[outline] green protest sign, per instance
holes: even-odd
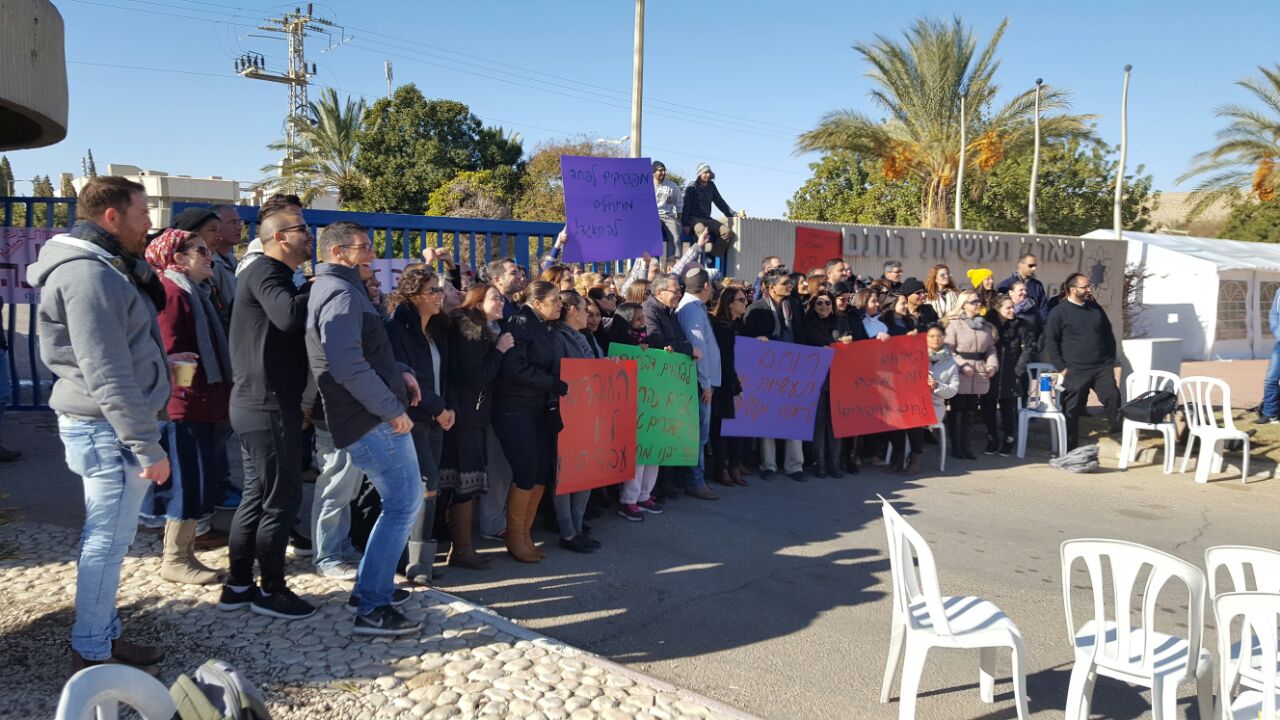
[[[657,349],[642,350],[638,347],[612,343],[609,349],[609,356],[635,359],[638,368],[637,435],[636,465],[683,466],[697,466],[699,451],[699,407],[696,400],[697,382],[694,360],[686,355]]]

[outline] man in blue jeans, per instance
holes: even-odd
[[[1256,424],[1263,424],[1280,423],[1280,358],[1280,291],[1275,296],[1268,315],[1269,325],[1273,336],[1277,341],[1272,352],[1265,376],[1263,398]]]
[[[709,273],[700,266],[686,271],[684,278],[685,292],[679,303],[676,315],[680,325],[693,348],[697,374],[700,429],[699,434],[698,464],[690,469],[691,481],[686,493],[701,499],[713,500],[719,497],[706,486],[705,469],[705,447],[709,438],[711,401],[714,389],[721,384],[721,363],[719,350],[705,303],[710,300],[713,290]]]
[[[381,498],[382,511],[372,529],[356,575],[353,599],[356,612],[353,635],[405,635],[419,631],[422,621],[408,619],[396,609],[395,567],[406,545],[424,493],[415,449],[409,433],[413,425],[405,410],[418,402],[420,396],[415,377],[396,361],[382,316],[377,312],[360,277],[360,266],[374,259],[373,247],[366,229],[354,223],[340,222],[325,227],[317,245],[317,256],[325,262],[317,267],[308,311],[306,337],[310,365],[323,401],[330,435],[336,448],[346,449],[355,465],[366,474]]]
[[[73,672],[109,661],[150,668],[165,658],[162,649],[123,641],[116,605],[122,562],[136,534],[137,517],[148,486],[168,481],[171,466],[160,444],[162,423],[159,419],[170,397],[170,371],[156,317],[165,297],[160,281],[141,256],[151,224],[143,185],[115,176],[93,178],[80,192],[75,226],[67,233],[50,239],[28,271],[28,284],[42,288],[37,320],[41,359],[58,378],[49,399],[56,413],[68,467],[83,479],[85,519],[77,571],[71,664]]]

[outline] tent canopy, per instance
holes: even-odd
[[[1131,231],[1123,231],[1124,240],[1147,243],[1172,251],[1185,254],[1215,263],[1220,271],[1233,270],[1260,270],[1280,272],[1280,245],[1267,243],[1249,242],[1215,238],[1209,238]],[[1081,237],[1088,239],[1115,239],[1114,231],[1110,229],[1098,229]]]

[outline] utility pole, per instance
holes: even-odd
[[[632,103],[631,114],[631,157],[641,157],[642,98],[644,52],[644,20],[645,0],[636,0],[634,29]]]
[[[286,73],[273,73],[266,70],[264,56],[260,53],[246,53],[235,60],[235,71],[243,77],[285,84],[289,86],[289,104],[286,116],[286,162],[292,159],[297,141],[297,121],[305,121],[308,106],[307,89],[310,79],[317,71],[315,63],[308,65],[305,55],[305,39],[310,32],[330,35],[330,49],[346,42],[345,30],[331,21],[313,16],[313,5],[309,3],[304,14],[299,6],[293,12],[269,19],[257,29],[274,34],[270,36],[253,36],[277,39],[275,35],[283,35],[288,47],[288,63]],[[342,40],[336,43],[331,39],[335,29],[342,31]]]
[[[1040,108],[1042,79],[1037,78],[1035,91],[1034,142],[1033,158],[1028,203],[1028,233],[1034,236],[1037,232],[1037,221],[1036,206],[1038,177],[1040,154],[1040,126],[1041,112]]]
[[[1122,93],[1121,118],[1121,137],[1116,182],[1113,212],[1113,223],[1116,240],[1123,240],[1122,223],[1123,179],[1125,171],[1127,148],[1127,106],[1130,75],[1132,66],[1127,64],[1124,68],[1125,72]]]
[[[385,76],[387,85],[387,97],[390,98],[392,94],[393,78],[392,62],[388,59],[384,61]]]

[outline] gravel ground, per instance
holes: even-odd
[[[124,564],[119,601],[127,638],[164,647],[169,655],[159,671],[166,685],[212,656],[230,662],[246,673],[264,692],[277,720],[325,718],[533,718],[585,720],[592,718],[742,718],[744,714],[534,633],[467,602],[437,591],[418,591],[403,608],[409,616],[425,620],[422,635],[399,639],[353,637],[345,605],[351,583],[320,578],[296,560],[291,565],[291,588],[321,608],[311,619],[290,623],[241,612],[217,611],[217,589],[169,584],[158,578],[160,539],[157,533],[141,532]],[[52,719],[62,684],[69,676],[69,631],[72,624],[77,531],[56,526],[22,522],[0,527],[0,545],[16,543],[14,554],[0,562],[6,601],[0,608],[0,665],[7,677],[0,689],[0,718]],[[215,568],[225,563],[225,548],[202,553],[202,561]]]

